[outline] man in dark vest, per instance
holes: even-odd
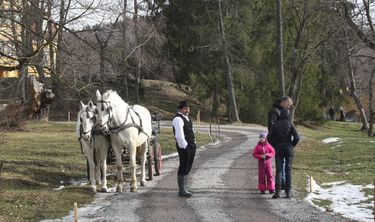
[[[196,151],[195,135],[194,134],[192,121],[188,117],[190,111],[190,107],[186,101],[181,101],[178,107],[178,112],[173,119],[172,123],[174,135],[176,140],[176,147],[178,152],[179,158],[178,179],[179,192],[179,196],[186,197],[192,197],[192,192],[188,190],[187,186],[188,176],[193,164],[194,159]]]

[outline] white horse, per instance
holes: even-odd
[[[96,122],[96,106],[90,101],[87,106],[80,102],[80,109],[78,113],[76,128],[76,133],[79,141],[81,145],[82,151],[87,159],[88,165],[90,184],[91,187],[94,192],[99,191],[103,192],[107,192],[107,188],[106,171],[107,166],[106,162],[109,145],[109,141],[104,134],[100,132],[95,130]],[[97,189],[96,184],[98,184],[101,188]]]
[[[133,192],[137,191],[136,164],[136,155],[139,159],[141,164],[141,177],[140,182],[143,187],[146,184],[145,173],[146,149],[152,132],[152,122],[150,112],[145,107],[138,105],[130,106],[114,91],[110,90],[106,91],[102,96],[98,90],[96,91],[97,105],[96,109],[98,113],[97,123],[101,129],[110,133],[111,139],[111,145],[116,157],[117,177],[117,192],[122,192],[123,188],[122,159],[121,157],[122,149],[126,149],[130,159],[130,168],[131,174],[130,191]]]

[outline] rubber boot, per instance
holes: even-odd
[[[186,176],[188,175],[184,176],[184,186],[187,192],[193,194],[193,192],[189,189],[187,183],[188,185],[188,176]]]
[[[178,175],[178,179],[179,193],[178,192],[179,196],[186,197],[191,197],[192,195],[191,193],[187,192],[186,188],[185,187],[185,183],[184,185],[185,177],[187,176],[182,176]]]

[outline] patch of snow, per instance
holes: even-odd
[[[375,141],[370,141],[370,143],[375,143]]]
[[[342,147],[342,145],[340,144],[332,147],[330,148],[332,149],[336,149],[334,148]]]
[[[337,181],[335,182],[325,183],[322,185],[327,186],[332,186],[341,185],[347,182],[345,181]]]
[[[53,188],[53,190],[61,190],[65,188],[65,186],[63,185],[60,186],[56,188]]]
[[[325,143],[330,143],[337,142],[341,141],[341,138],[335,137],[328,137],[330,138],[323,139],[322,142]]]
[[[373,222],[372,207],[374,206],[373,195],[366,196],[363,189],[374,189],[374,185],[368,185],[364,186],[358,185],[354,185],[347,183],[344,181],[322,184],[322,186],[329,188],[321,188],[318,184],[314,184],[314,192],[308,194],[308,195],[305,199],[308,203],[323,211],[327,210],[323,208],[314,204],[313,201],[326,200],[331,202],[329,208],[335,213],[341,214],[344,217],[354,220],[366,222]]]

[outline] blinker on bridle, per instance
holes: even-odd
[[[91,110],[90,110],[87,106],[85,110],[86,114],[86,119],[92,119],[95,121],[96,118],[95,113],[95,112]],[[81,135],[84,134],[90,133],[92,130],[93,129],[86,130],[88,131],[83,131],[82,121],[82,117],[80,117],[81,126],[80,127],[80,131]],[[93,117],[91,118],[90,117],[89,113],[91,113],[89,112],[93,113]]]
[[[107,111],[109,116],[107,120],[107,122],[106,120],[103,124],[99,124],[99,127],[103,127],[106,124],[110,122],[111,118],[111,114],[112,108],[109,104],[109,102],[102,100],[101,100],[97,102],[101,103],[101,110],[102,112]],[[104,103],[105,104],[107,105],[107,109],[105,111],[104,107]]]

